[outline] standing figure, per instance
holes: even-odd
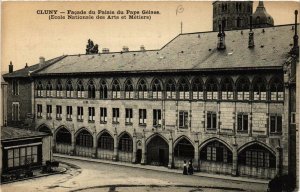
[[[187,165],[185,160],[184,159],[183,170],[183,175],[187,175],[188,174],[187,171]]]
[[[193,175],[193,173],[194,169],[193,171],[192,158],[189,162],[188,167],[188,173],[189,175]]]

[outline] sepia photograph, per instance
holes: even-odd
[[[0,191],[7,192],[205,192],[241,191],[262,192],[290,192],[299,190],[299,128],[300,112],[299,19],[300,3],[296,1],[215,1],[1,1],[1,110]]]

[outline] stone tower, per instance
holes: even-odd
[[[272,16],[268,14],[264,5],[263,1],[259,1],[259,3],[257,7],[255,12],[253,14],[253,27],[257,28],[262,27],[267,27],[274,26],[274,21]]]
[[[224,30],[228,30],[239,29],[249,28],[249,19],[252,14],[253,5],[253,1],[216,1],[212,3],[213,5],[213,31],[218,31],[218,26],[223,23],[225,24],[224,29]]]

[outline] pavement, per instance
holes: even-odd
[[[178,169],[171,169],[161,166],[144,165],[138,164],[133,164],[122,162],[105,160],[99,159],[95,159],[83,157],[60,154],[55,153],[53,156],[56,157],[70,159],[74,159],[84,161],[101,163],[106,164],[116,165],[128,167],[143,169],[155,171],[165,172],[170,173],[174,173],[182,175],[182,170]],[[268,184],[270,180],[253,178],[243,177],[236,177],[229,175],[221,175],[208,173],[200,172],[194,172],[194,176],[210,178],[222,179],[225,180],[242,182],[262,184]]]

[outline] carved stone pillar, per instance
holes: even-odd
[[[114,136],[114,148],[113,161],[118,161],[118,139],[117,132],[115,129]]]
[[[136,163],[136,157],[137,148],[137,144],[136,140],[137,142],[136,133],[134,129],[133,138],[133,150],[132,159],[132,163]]]
[[[147,153],[146,149],[147,151],[146,142],[145,133],[143,133],[142,142],[142,153],[141,164],[144,165],[147,163]]]
[[[232,176],[237,176],[238,174],[238,170],[236,169],[238,169],[237,165],[238,167],[238,160],[237,162],[238,158],[237,149],[237,144],[233,144],[233,149],[232,153],[233,151],[232,162]]]
[[[168,168],[170,169],[174,168],[174,161],[173,146],[173,140],[171,132],[170,131],[169,144],[169,159]]]
[[[278,146],[277,148],[276,146],[276,173],[279,177],[282,173],[282,160],[281,162],[282,156],[282,148]]]

